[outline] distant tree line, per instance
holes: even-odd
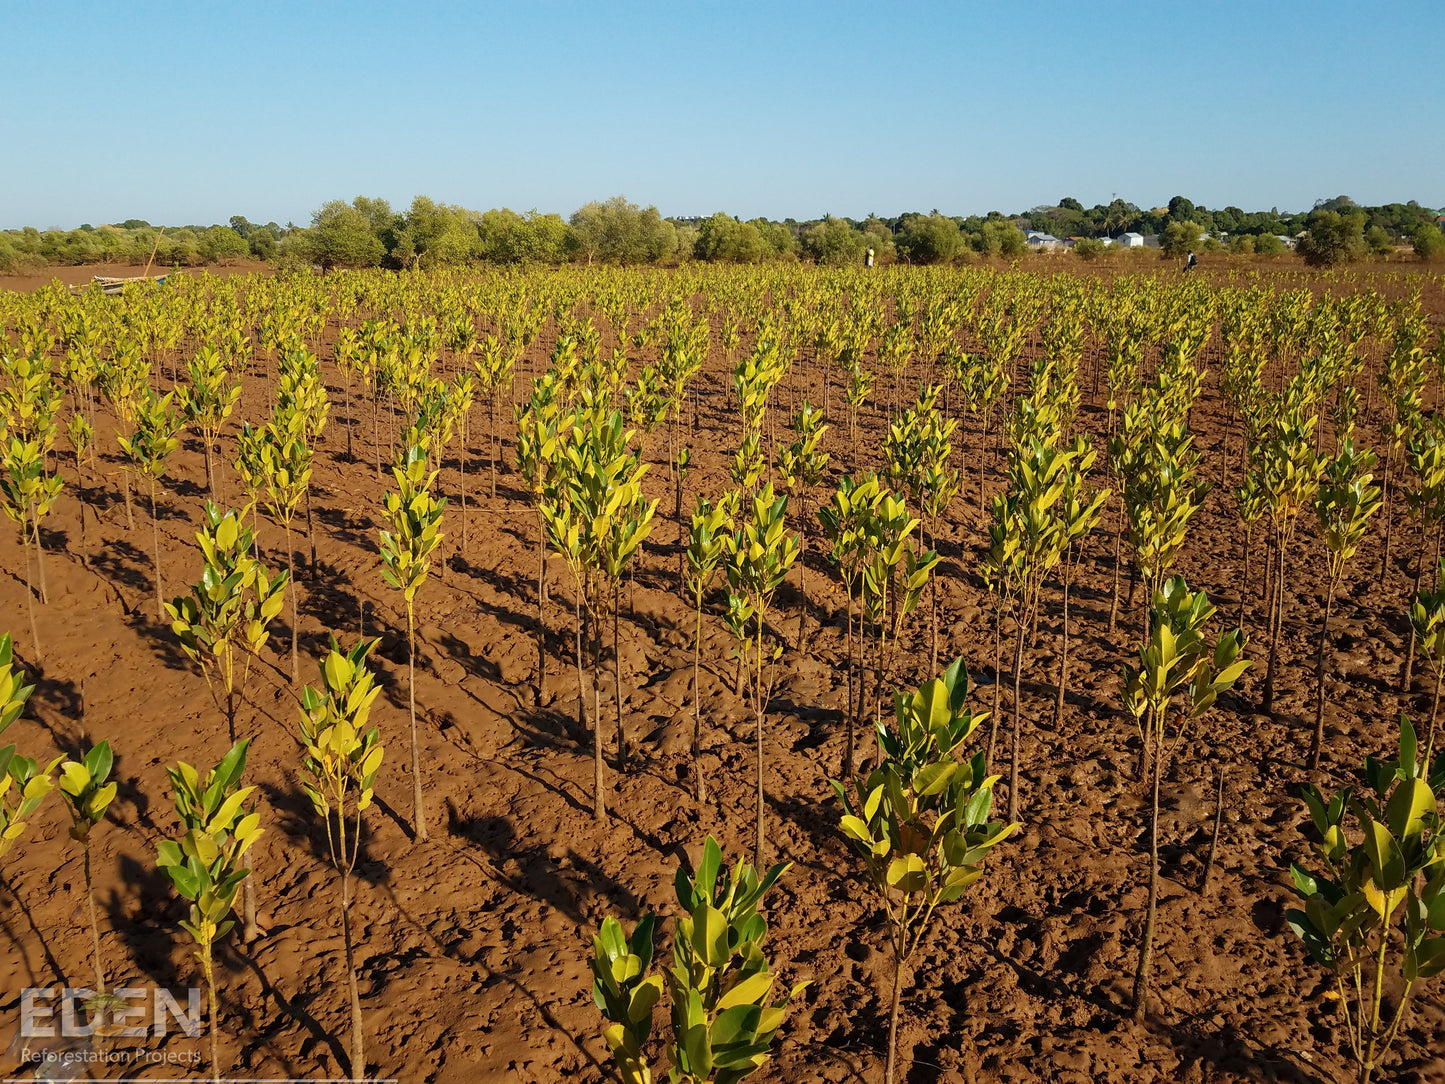
[[[832,266],[860,264],[871,248],[877,262],[948,263],[979,256],[1013,257],[1027,250],[1026,229],[1076,241],[1077,254],[1088,260],[1104,252],[1103,240],[1131,232],[1157,236],[1166,255],[1225,247],[1242,254],[1275,255],[1291,240],[1308,262],[1324,265],[1390,252],[1409,244],[1422,259],[1445,258],[1445,243],[1434,211],[1413,201],[1363,208],[1344,196],[1321,201],[1307,212],[1245,211],[1234,206],[1211,209],[1178,195],[1163,207],[1144,209],[1119,199],[1087,208],[1071,197],[1015,215],[948,216],[936,211],[858,220],[830,215],[808,221],[735,218],[722,212],[700,219],[669,219],[618,196],[583,206],[566,219],[552,213],[496,209],[480,212],[418,196],[405,211],[395,211],[387,200],[360,196],[327,202],[314,213],[308,226],[257,224],[237,215],[224,224],[158,229],[141,220],[66,230],[0,230],[0,272],[56,264],[144,263],[154,254],[157,266],[188,266],[254,258],[285,266],[427,268],[481,262],[500,264],[555,264],[563,262],[645,264],[698,260],[751,263],[775,259],[799,259]]]
[[[142,266],[153,258],[156,265],[162,268],[225,264],[244,258],[271,260],[277,256],[279,242],[288,231],[272,221],[261,227],[237,215],[227,225],[167,227],[163,230],[137,218],[116,224],[96,226],[86,223],[73,230],[40,230],[30,227],[20,230],[0,231],[0,272],[18,271],[31,267],[112,263]]]

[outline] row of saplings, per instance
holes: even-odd
[[[1310,785],[1303,790],[1317,834],[1318,871],[1293,870],[1303,909],[1288,912],[1289,924],[1333,977],[1346,1035],[1361,1081],[1368,1081],[1403,1028],[1415,987],[1445,969],[1445,845],[1435,793],[1445,784],[1445,757],[1419,748],[1413,727],[1403,717],[1397,759],[1367,759],[1361,787],[1327,797]],[[741,860],[727,872],[717,843],[709,837],[694,870],[678,869],[671,967],[652,974],[656,916],[645,916],[629,934],[610,916],[594,939],[593,996],[607,1023],[604,1034],[622,1081],[646,1084],[654,1006],[667,994],[669,1026],[663,1041],[671,1080],[688,1084],[739,1082],[767,1062],[789,1002],[803,989],[778,990],[763,949],[767,927],[758,905],[788,867],[776,865],[762,874]],[[986,856],[1020,826],[991,819],[994,783],[983,752],[962,753],[985,716],[968,709],[969,675],[960,659],[915,691],[895,694],[893,719],[879,722],[877,764],[849,786],[833,783],[841,803],[840,829],[859,855],[888,917],[894,960],[886,1080],[892,1083],[898,1058],[897,1026],[904,970],[940,906],[958,901],[980,877]],[[326,831],[330,858],[338,874],[351,1016],[351,1071],[358,1080],[365,1075],[362,1014],[353,958],[351,877],[384,750],[369,715],[380,688],[367,662],[375,639],[343,651],[334,641],[320,665],[320,686],[303,688],[297,728],[300,781]],[[242,740],[207,773],[183,762],[168,770],[180,832],[159,843],[157,861],[189,908],[182,927],[193,937],[207,990],[212,1075],[219,1080],[213,948],[230,930],[245,885],[244,914],[255,915],[247,853],[263,831],[243,778],[248,741]],[[1177,576],[1155,592],[1138,668],[1126,667],[1125,705],[1153,742],[1155,810],[1162,762],[1175,733],[1208,711],[1246,668],[1240,631],[1221,632],[1212,646],[1204,632],[1216,609]],[[19,840],[28,821],[58,784],[84,856],[96,988],[86,1010],[102,1025],[109,1006],[90,882],[90,838],[115,796],[110,745],[102,740],[77,760],[59,758],[45,765],[0,748],[0,858]],[[19,716],[30,694],[6,636],[0,638],[0,731]],[[236,555],[251,550],[250,532],[230,513],[203,529],[201,539]],[[263,637],[269,616],[253,601],[235,615],[238,629]],[[1139,998],[1146,996],[1154,916],[1151,906],[1142,938]],[[1158,876],[1157,829],[1151,849],[1151,881]],[[240,576],[257,574],[242,557]]]

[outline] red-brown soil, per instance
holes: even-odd
[[[0,275],[0,290],[29,292],[58,280],[66,286],[85,286],[96,276],[125,278],[141,276],[146,270],[144,265],[120,263],[114,264],[63,265],[40,268],[15,274]],[[260,261],[247,259],[234,261],[228,264],[180,269],[178,273],[191,276],[205,274],[223,277],[240,274],[269,273],[269,265]],[[152,265],[149,275],[169,275],[172,270],[163,265]]]
[[[668,469],[661,460],[648,481],[664,512],[622,606],[624,721],[636,754],[629,771],[610,771],[612,816],[591,819],[591,743],[577,728],[569,573],[550,561],[550,706],[534,708],[535,520],[513,471],[510,423],[496,501],[486,497],[485,409],[479,407],[468,452],[468,544],[420,591],[417,689],[432,841],[411,841],[404,610],[378,574],[378,484],[366,411],[357,410],[350,463],[340,377],[327,361],[333,404],[313,483],[316,565],[297,533],[303,680],[312,681],[327,631],[384,636],[377,660],[386,689],[373,714],[388,751],[361,858],[355,914],[369,1060],[375,1075],[410,1082],[599,1081],[612,1073],[589,988],[590,937],[606,914],[673,913],[673,871],[713,832],[730,858],[752,853],[752,718],[732,690],[731,639],[716,613],[706,618],[702,694],[711,800],[698,810],[686,780],[692,611],[679,594]],[[1138,629],[1137,600],[1109,636],[1110,539],[1093,542],[1072,599],[1072,682],[1062,730],[1052,728],[1059,595],[1051,585],[1025,684],[1024,832],[1001,847],[963,904],[941,912],[916,958],[903,1001],[902,1076],[920,1081],[1337,1081],[1353,1073],[1329,983],[1284,924],[1289,862],[1307,855],[1299,788],[1312,718],[1312,651],[1323,600],[1318,545],[1305,528],[1290,554],[1281,693],[1274,718],[1256,714],[1262,661],[1181,744],[1164,787],[1163,876],[1152,1017],[1131,1021],[1128,998],[1146,895],[1146,817],[1133,722],[1119,709],[1117,672]],[[36,607],[46,663],[28,712],[5,736],[42,759],[108,737],[116,750],[120,795],[95,835],[95,876],[107,980],[114,985],[183,987],[198,983],[176,896],[155,868],[155,844],[176,827],[164,769],[179,760],[210,766],[227,748],[224,723],[155,606],[149,511],[139,498],[128,530],[114,440],[105,434],[105,478],[88,478],[90,568],[82,566],[73,469],[63,456],[68,492],[44,526],[50,604]],[[881,912],[836,827],[837,808],[826,782],[843,760],[843,598],[816,549],[809,554],[809,649],[784,652],[766,731],[768,810],[773,855],[795,865],[765,902],[771,960],[787,981],[813,980],[782,1030],[775,1061],[757,1080],[881,1081],[891,965]],[[347,1020],[337,885],[296,780],[295,703],[288,679],[289,607],[241,715],[268,830],[256,860],[265,939],[247,949],[232,935],[221,950],[222,1060],[238,1077],[344,1076]],[[1377,545],[1362,551],[1337,602],[1330,675],[1326,764],[1337,787],[1367,755],[1388,752],[1398,712],[1428,713],[1429,678],[1397,695],[1414,535],[1399,533],[1383,588]],[[0,1008],[13,1026],[21,986],[85,983],[92,970],[80,858],[58,801],[50,801],[4,869]],[[966,416],[956,446],[968,481],[940,538],[943,659],[963,654],[976,678],[993,671],[989,598],[978,573],[977,432]],[[1177,568],[1233,621],[1241,592],[1241,545],[1227,489],[1212,491]],[[198,572],[193,535],[206,484],[199,443],[188,434],[159,497],[164,585],[174,595]],[[686,496],[721,490],[735,437],[730,376],[717,345],[700,383],[701,419]],[[1445,990],[1422,994],[1384,1079],[1445,1081]],[[1212,374],[1193,417],[1207,477],[1217,483],[1238,439],[1225,433],[1217,337],[1204,356]],[[19,542],[0,531],[0,618],[32,673]],[[855,443],[844,420],[825,437],[831,476],[878,466],[884,414],[870,404]],[[1223,837],[1209,892],[1199,891],[1219,773],[1228,772]],[[809,354],[777,394],[784,410],[821,379]],[[272,389],[256,363],[241,414],[263,417]],[[456,453],[443,473],[452,541],[461,538]],[[800,611],[797,590],[784,589],[775,626],[792,644]],[[926,623],[915,621],[910,676],[927,676]],[[1252,631],[1263,624],[1257,556],[1245,608]],[[285,565],[281,529],[264,523],[263,548],[272,566]],[[1106,416],[1086,384],[1082,423],[1099,434]],[[550,326],[516,382],[519,395],[549,350]],[[649,455],[665,461],[665,434],[650,437]],[[1438,324],[1443,299],[1435,286],[1426,298]],[[166,1050],[200,1047],[172,1034]]]

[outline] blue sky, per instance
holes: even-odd
[[[8,45],[0,79],[0,228],[65,226],[140,218],[163,224],[224,222],[230,215],[303,224],[325,199],[381,195],[402,210],[416,193],[480,210],[495,206],[563,212],[617,193],[671,215],[728,213],[802,218],[939,209],[949,215],[1020,210],[1071,195],[1089,205],[1117,196],[1148,207],[1179,193],[1208,206],[1296,210],[1342,192],[1364,204],[1413,199],[1432,207],[1445,202],[1445,84],[1439,68],[1445,25],[1438,3],[1081,3],[535,3],[481,4],[105,2],[2,0],[0,36]]]

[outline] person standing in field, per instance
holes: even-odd
[[[865,268],[872,268],[874,264],[875,253],[873,248],[869,247],[866,251],[865,258]]]
[[[1192,250],[1187,253],[1187,261],[1183,271],[1186,273],[1191,272],[1196,268],[1197,260],[1195,255]]]

